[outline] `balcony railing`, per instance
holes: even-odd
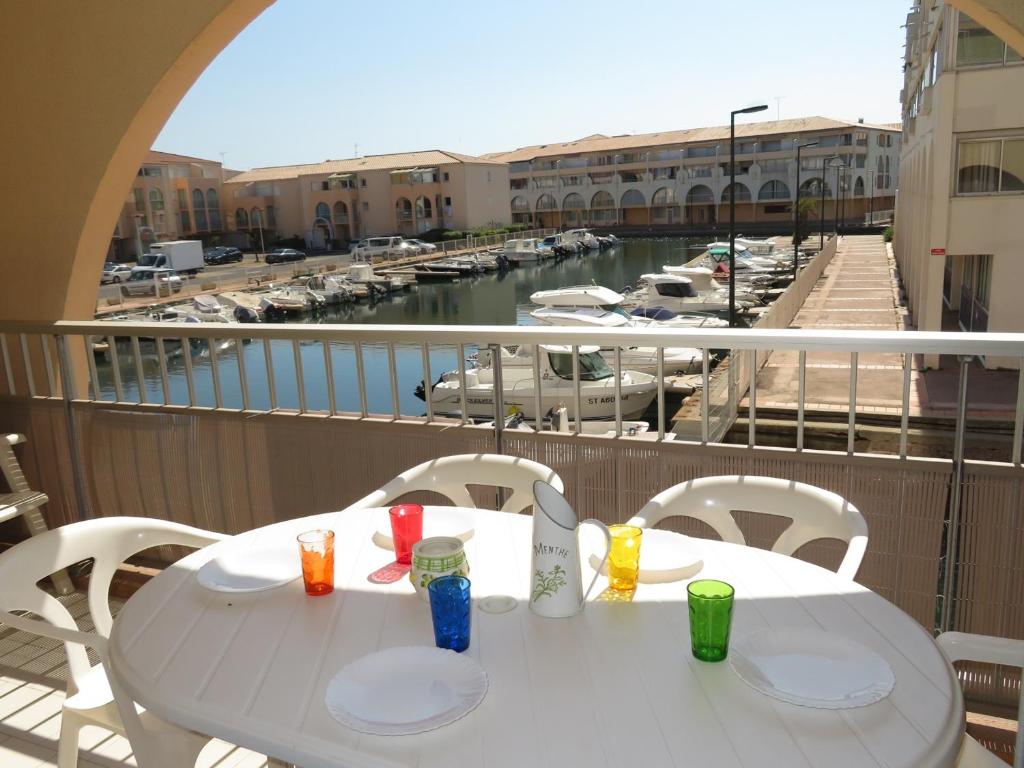
[[[1020,552],[1008,544],[1019,532],[1024,394],[1017,400],[1003,461],[966,459],[968,359],[981,356],[1024,362],[1024,336],[1011,334],[889,332],[806,330],[594,329],[585,327],[187,324],[107,322],[0,325],[0,407],[8,429],[29,432],[43,491],[50,495],[51,526],[90,515],[143,514],[168,517],[223,530],[243,530],[276,517],[339,509],[405,468],[433,455],[484,450],[524,456],[557,466],[578,509],[608,520],[626,520],[656,491],[687,478],[713,474],[764,474],[808,481],[843,494],[867,515],[871,529],[869,550],[858,580],[896,603],[924,625],[1011,636],[1024,636],[1024,612],[1007,610]],[[540,416],[553,386],[580,426],[581,406],[593,396],[581,380],[544,377],[537,359],[518,387],[494,353],[497,389],[485,415],[497,416],[496,427],[470,424],[464,360],[476,350],[522,345],[568,345],[573,371],[580,371],[579,346],[600,345],[611,367],[621,370],[623,349],[656,348],[652,413],[657,425],[648,435],[628,436],[623,425],[623,380],[616,375],[605,397],[613,397],[610,437],[503,429],[506,406],[514,402]],[[903,362],[903,409],[893,423],[897,438],[891,455],[858,450],[860,411],[851,407],[842,422],[845,450],[813,450],[806,443],[809,356],[847,359],[849,402],[858,403],[858,355],[891,354]],[[912,360],[926,354],[961,358],[948,459],[914,455],[909,449]],[[777,413],[759,419],[758,370],[776,353],[795,357],[795,404],[792,444],[779,441]],[[679,415],[674,432],[669,429],[666,347],[698,349],[697,393]],[[434,383],[440,372],[453,369],[462,391],[449,414],[410,397],[411,382]],[[823,564],[836,554],[827,544],[812,544],[801,555]],[[106,342],[110,362],[96,361],[94,343]],[[744,429],[729,429],[737,412],[748,419]]]

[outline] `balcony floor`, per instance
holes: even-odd
[[[4,768],[56,768],[62,704],[65,697],[65,683],[68,673],[63,643],[0,626],[0,765]],[[98,727],[88,727],[81,732],[79,768],[117,768],[136,765],[129,743],[125,738]],[[266,757],[215,739],[203,752],[195,768],[264,768],[268,763]],[[77,593],[62,600],[83,629],[89,629],[85,594]],[[111,600],[111,607],[115,612],[119,604]]]

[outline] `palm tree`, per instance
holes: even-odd
[[[799,201],[797,211],[797,216],[800,224],[799,229],[800,234],[797,245],[803,242],[808,236],[808,230],[807,223],[813,214],[817,213],[817,207],[818,201],[810,197],[802,197]]]

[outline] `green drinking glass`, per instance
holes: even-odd
[[[692,582],[687,587],[692,652],[694,657],[702,661],[713,662],[723,661],[727,656],[734,594],[734,587],[722,581],[706,579]]]

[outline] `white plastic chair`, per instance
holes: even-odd
[[[114,693],[104,668],[107,657],[107,642],[113,621],[108,602],[110,584],[119,565],[135,553],[159,545],[177,545],[200,548],[221,540],[225,536],[171,522],[144,518],[115,517],[84,521],[41,533],[0,554],[0,622],[11,627],[64,642],[69,666],[68,696],[63,705],[57,768],[73,768],[77,765],[79,732],[85,725],[97,725],[128,737],[140,768],[191,766],[210,739],[179,728],[139,709],[134,702]],[[94,559],[87,596],[89,612],[96,631],[81,631],[68,611],[59,600],[37,587],[37,582],[55,571],[87,559]],[[85,648],[93,647],[102,662],[92,667]],[[31,612],[40,618],[11,613],[15,611]]]
[[[9,492],[0,494],[0,523],[22,515],[30,535],[35,536],[48,531],[45,520],[40,510],[49,500],[46,494],[31,489],[18,462],[13,449],[14,445],[26,442],[24,435],[13,433],[0,436],[0,470],[9,488]],[[54,573],[51,577],[54,585],[61,594],[68,594],[74,590],[67,573],[62,570]]]
[[[347,509],[362,509],[382,506],[408,493],[418,491],[431,491],[446,497],[456,506],[477,508],[466,486],[477,485],[511,488],[512,492],[499,511],[519,513],[534,503],[533,484],[537,479],[548,483],[561,493],[565,491],[562,480],[552,469],[531,460],[509,456],[490,454],[464,454],[444,457],[426,462],[405,471],[379,489],[354,503]]]
[[[951,664],[958,661],[969,661],[1018,667],[1024,669],[1024,641],[958,632],[945,632],[935,640]],[[957,764],[958,768],[1005,768],[1006,763],[990,752],[969,735],[965,736]],[[1018,724],[1013,768],[1024,768],[1024,687],[1022,687],[1018,710]]]
[[[841,496],[808,484],[774,478],[751,476],[720,476],[702,478],[678,484],[654,496],[627,524],[642,527],[653,527],[665,518],[679,516],[695,518],[709,525],[726,542],[745,545],[746,541],[730,512],[743,511],[763,513],[790,518],[792,522],[777,539],[771,551],[792,556],[803,544],[820,539],[838,539],[848,543],[847,551],[837,571],[844,578],[853,579],[862,561],[868,541],[867,523],[857,509]]]

